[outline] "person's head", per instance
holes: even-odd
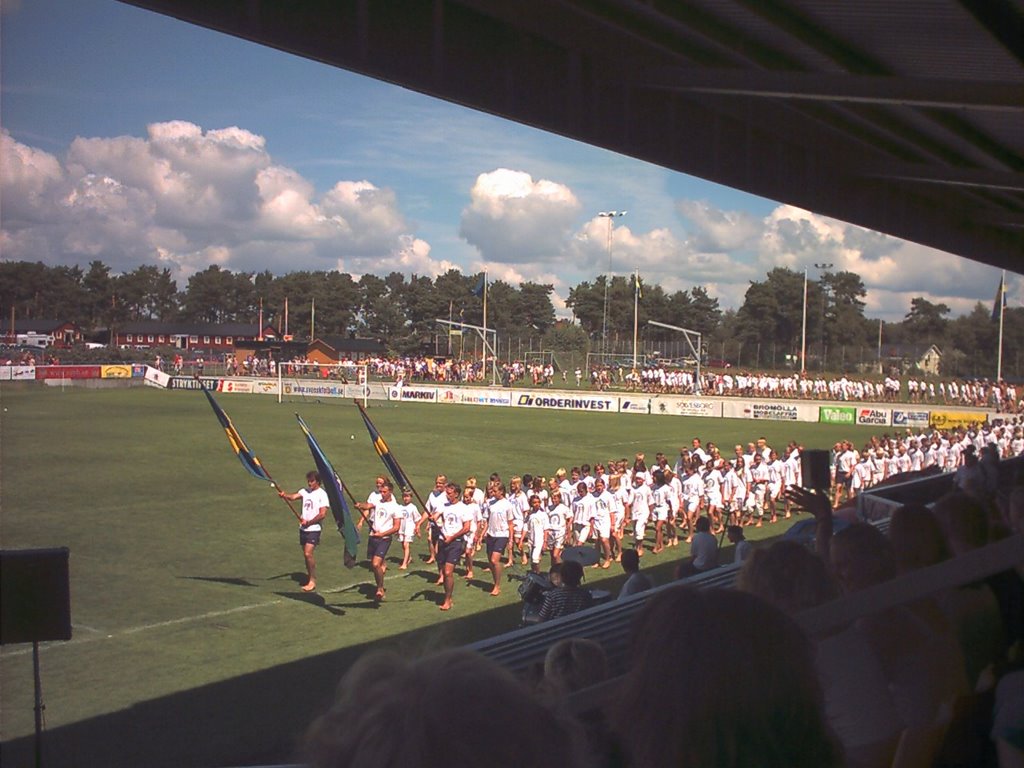
[[[540,509],[542,505],[542,499],[537,495],[531,495],[528,500],[530,511],[536,511]]]
[[[438,474],[435,479],[435,489],[438,491],[443,492],[447,483],[447,477],[443,474]]]
[[[387,479],[385,479],[384,483],[378,487],[378,492],[381,494],[382,500],[386,502],[392,500],[393,489],[393,485],[391,481]]]
[[[561,579],[564,586],[569,587],[579,587],[582,581],[584,573],[582,565],[578,562],[574,561],[564,561],[562,564],[561,575]]]
[[[959,555],[984,546],[988,543],[989,531],[988,517],[986,509],[976,497],[966,493],[954,492],[941,497],[933,506],[937,518],[943,526],[950,551],[954,555]]]
[[[557,642],[549,648],[544,661],[544,686],[549,692],[565,694],[586,688],[607,679],[609,675],[607,656],[602,646],[595,641],[579,638],[565,638]]]
[[[644,484],[644,477],[640,474],[635,474],[632,479],[632,483],[634,487],[638,488]]]
[[[553,563],[550,568],[548,573],[548,577],[552,587],[558,587],[562,585],[562,573],[564,562],[559,562],[557,563]]]
[[[588,488],[586,483],[581,481],[581,482],[577,483],[576,488],[577,493],[581,496],[585,496],[588,492]]]
[[[631,574],[639,571],[640,559],[639,554],[636,549],[623,549],[621,556],[621,565],[624,571]]]
[[[512,493],[516,493],[521,490],[522,486],[522,478],[518,476],[512,476],[509,481],[509,488]]]
[[[560,490],[556,488],[557,489],[552,490],[549,497],[551,501],[552,505],[558,505],[562,503],[562,495]]]
[[[465,488],[472,490],[475,490],[477,487],[477,478],[474,476],[468,476],[465,483]]]
[[[768,547],[755,548],[743,565],[737,579],[737,589],[756,595],[791,614],[816,606],[833,599],[838,595],[838,587],[823,560],[802,545],[794,541],[781,540]]]
[[[585,463],[580,466],[581,475],[585,477],[589,475],[591,471],[591,467],[589,463]]]
[[[948,558],[948,549],[944,535],[937,519],[930,509],[920,504],[909,504],[897,508],[891,515],[888,533],[888,537],[892,546],[898,569],[902,571],[910,571],[937,564]]]
[[[450,503],[453,503],[459,501],[461,497],[461,489],[457,483],[450,482],[445,485],[445,491],[447,499]]]
[[[407,504],[411,503],[413,496],[412,490],[409,488],[404,488],[402,491],[402,496],[403,504]]]
[[[833,537],[830,549],[831,568],[842,589],[848,593],[858,591],[893,578],[897,572],[895,553],[890,542],[886,538],[874,525],[858,522],[840,531]]]
[[[727,529],[727,539],[732,543],[737,543],[745,539],[743,527],[739,525],[729,525]]]
[[[316,471],[309,471],[306,475],[306,480],[307,484],[310,488],[317,489],[320,485],[320,474]]]
[[[605,491],[605,483],[603,478],[598,478],[595,482],[594,487],[596,495],[599,495]]]
[[[709,766],[780,768],[829,768],[842,764],[842,755],[824,719],[824,700],[815,672],[813,646],[795,622],[778,609],[752,595],[730,590],[699,590],[677,585],[651,597],[634,625],[631,658],[635,660],[620,692],[611,721],[618,725],[628,765],[649,767],[703,768]],[[679,657],[681,653],[701,662],[664,665],[664,660]],[[670,696],[652,695],[656,691],[672,691]]]
[[[515,768],[526,765],[542,768],[577,768],[583,764],[578,753],[581,735],[563,717],[502,666],[470,650],[454,649],[412,660],[393,652],[372,651],[359,658],[340,680],[334,704],[309,727],[304,740],[304,758],[314,768],[357,768],[371,764],[379,768],[404,768],[408,766],[460,764],[471,761],[472,756],[487,752],[491,768]],[[502,712],[521,728],[514,750],[493,750],[493,702],[501,700]],[[458,731],[452,734],[452,709],[437,706],[438,701],[459,702]]]
[[[700,516],[697,520],[695,526],[696,532],[703,532],[705,533],[710,532],[711,526],[709,518],[706,516]]]

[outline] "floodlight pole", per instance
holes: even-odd
[[[622,217],[626,215],[628,211],[602,211],[597,215],[608,220],[607,240],[608,262],[608,269],[605,279],[604,301],[602,331],[602,353],[607,355],[607,329],[609,309],[609,296],[612,268],[613,219],[617,217]]]
[[[463,322],[440,319],[436,319],[435,322],[449,327],[449,331],[456,327],[463,331],[466,329],[471,329],[477,332],[482,341],[485,361],[488,352],[491,354],[492,386],[497,386],[497,351],[496,353],[497,334],[496,330]],[[494,343],[489,342],[488,337],[493,337]]]
[[[696,331],[652,320],[648,320],[648,324],[659,327],[683,333],[688,345],[693,353],[696,360],[696,367],[695,394],[702,394],[701,371],[701,364],[702,334]],[[696,337],[696,346],[695,348],[691,337]]]

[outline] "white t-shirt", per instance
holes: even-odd
[[[452,537],[460,533],[466,523],[472,523],[474,515],[473,507],[465,504],[460,501],[443,506],[441,512],[441,534],[445,537]]]
[[[509,537],[509,519],[512,513],[512,505],[505,497],[491,499],[487,507],[487,532],[489,536],[496,538],[505,538]]]
[[[302,497],[302,508],[301,517],[303,521],[312,520],[318,516],[322,508],[329,507],[329,498],[326,492],[322,487],[318,487],[315,491],[311,491],[307,488],[300,489],[299,492]],[[303,527],[307,531],[321,531],[322,527],[319,522]]]
[[[404,519],[405,515],[402,505],[393,498],[387,502],[380,500],[370,512],[370,529],[371,535],[378,536],[394,527],[395,519],[400,522]]]

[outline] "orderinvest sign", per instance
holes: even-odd
[[[576,397],[568,396],[562,397],[537,393],[522,393],[516,398],[515,405],[521,407],[538,408],[560,410],[578,410],[614,412],[618,410],[618,398],[600,397]]]
[[[840,407],[821,406],[819,409],[819,422],[830,424],[855,425],[857,416],[855,407]]]

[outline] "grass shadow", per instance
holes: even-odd
[[[200,576],[182,576],[177,578],[223,584],[232,586],[257,587],[258,585],[244,578],[236,577],[222,577]]]

